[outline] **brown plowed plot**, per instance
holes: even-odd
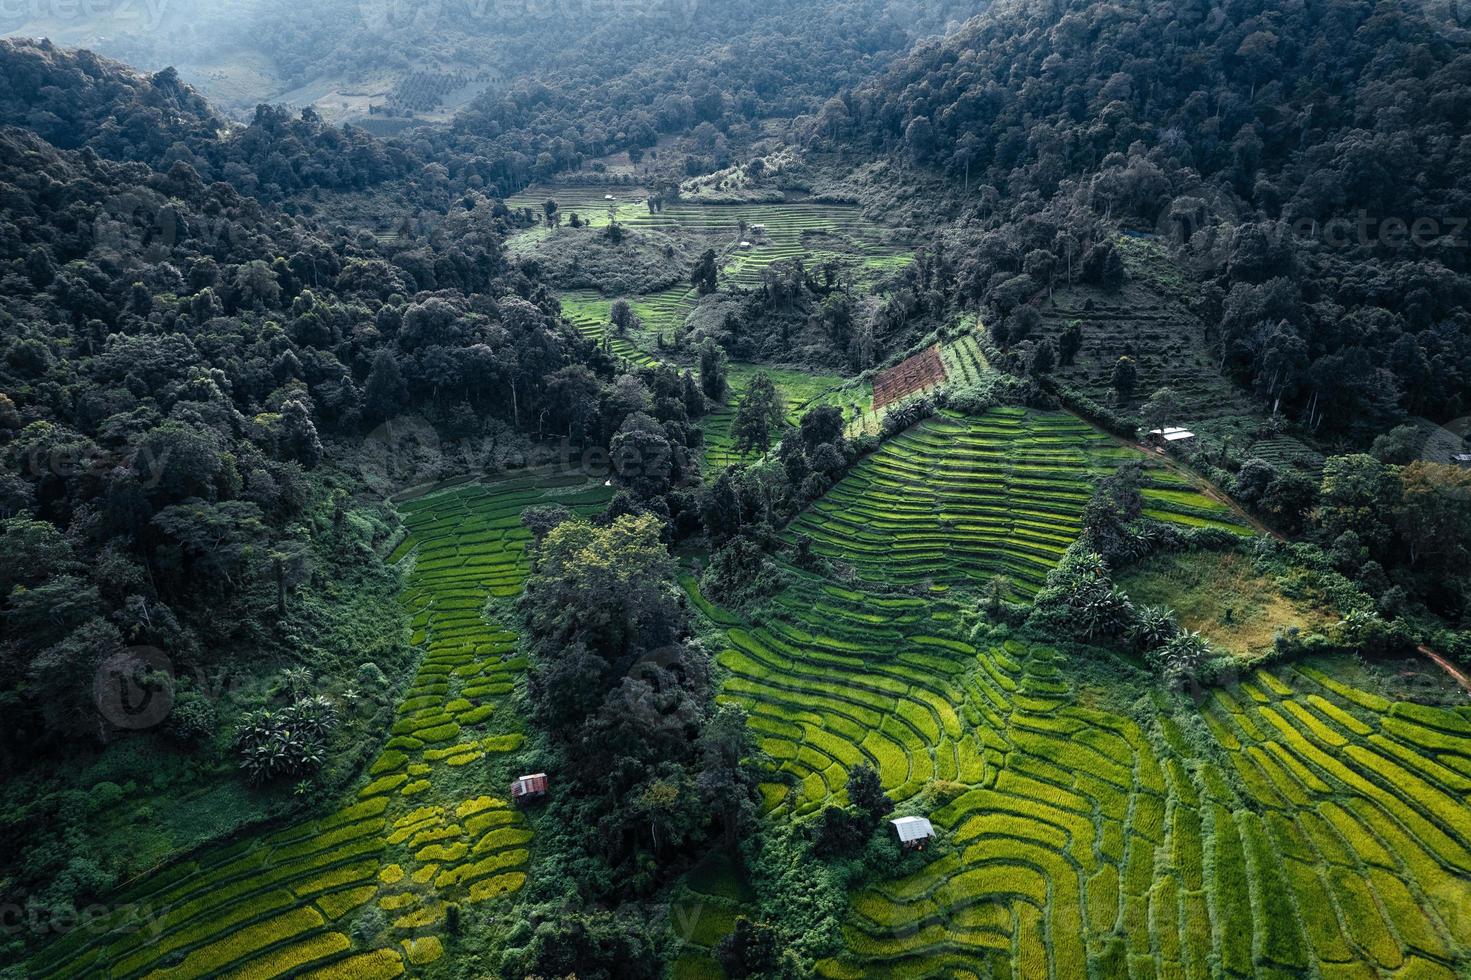
[[[931,348],[878,375],[873,386],[873,407],[877,409],[900,400],[907,396],[942,383],[948,377],[937,346]]]

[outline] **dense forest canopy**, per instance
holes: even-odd
[[[1331,2],[1286,5],[1245,1],[1226,3],[1007,3],[949,38],[921,45],[887,76],[829,101],[811,131],[818,145],[858,143],[901,152],[917,164],[941,169],[978,190],[957,203],[962,219],[986,230],[970,276],[979,300],[1023,272],[1024,258],[1037,251],[1054,256],[1053,270],[1098,237],[1100,220],[1155,233],[1179,247],[1192,271],[1211,282],[1202,314],[1218,327],[1219,358],[1239,381],[1318,428],[1373,433],[1407,412],[1448,420],[1466,412],[1471,380],[1471,300],[1466,76],[1471,67],[1462,29],[1403,3]]]

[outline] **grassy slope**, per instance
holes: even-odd
[[[1192,553],[1155,557],[1130,570],[1119,585],[1137,603],[1173,607],[1183,627],[1202,633],[1219,649],[1241,656],[1270,650],[1276,632],[1294,627],[1306,631],[1324,626],[1331,618],[1325,613],[1284,597],[1271,579],[1254,571],[1248,558],[1234,553]]]

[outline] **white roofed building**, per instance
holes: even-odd
[[[932,824],[927,818],[915,816],[895,818],[892,822],[902,847],[906,849],[922,849],[925,845],[934,835]]]

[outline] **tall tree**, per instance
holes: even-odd
[[[779,397],[775,387],[768,374],[764,371],[757,374],[750,382],[743,396],[733,428],[736,451],[741,454],[757,451],[764,453],[770,449],[773,434],[783,426],[783,415]]]

